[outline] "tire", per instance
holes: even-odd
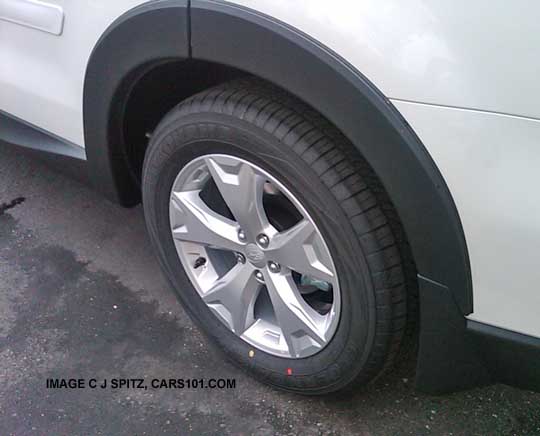
[[[248,78],[227,83],[193,96],[173,109],[155,129],[146,153],[143,170],[143,204],[148,230],[162,268],[188,314],[213,343],[238,365],[263,382],[288,391],[315,395],[350,389],[374,380],[392,363],[400,347],[407,324],[407,291],[406,287],[404,237],[392,206],[373,172],[345,137],[323,118],[304,104],[280,90],[259,80]],[[171,190],[177,176],[194,158],[217,153],[240,158],[253,163],[273,176],[291,191],[313,219],[330,251],[339,280],[341,304],[339,322],[331,339],[319,352],[303,358],[281,357],[255,348],[224,326],[202,299],[185,272],[172,236],[169,209]]]

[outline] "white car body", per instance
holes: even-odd
[[[463,227],[471,264],[474,308],[469,319],[540,338],[540,293],[537,288],[540,281],[537,250],[540,245],[540,198],[535,190],[540,184],[540,80],[539,31],[540,3],[524,0],[510,2],[502,0],[469,2],[462,0],[363,1],[343,0],[237,0],[232,2],[271,17],[307,35],[339,56],[369,79],[393,104],[418,135],[442,174],[454,199]],[[78,146],[85,148],[83,109],[84,82],[90,55],[107,28],[121,15],[146,1],[136,0],[0,0],[0,110]]]

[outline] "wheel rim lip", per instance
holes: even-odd
[[[212,153],[199,156],[186,164],[177,175],[172,185],[169,201],[169,213],[171,236],[173,231],[173,196],[175,192],[183,192],[186,184],[195,172],[206,166],[205,160],[209,158],[223,158],[232,159],[250,166],[279,189],[302,215],[304,219],[308,220],[321,238],[324,248],[329,255],[331,270],[335,277],[333,285],[333,300],[331,309],[327,312],[328,319],[325,330],[325,342],[323,346],[315,350],[309,351],[299,356],[292,356],[287,347],[279,346],[268,340],[262,340],[261,335],[276,334],[276,327],[280,330],[279,324],[274,324],[265,319],[259,318],[241,335],[236,335],[246,342],[256,348],[272,355],[285,358],[294,359],[309,357],[319,353],[326,348],[334,336],[341,316],[341,294],[339,278],[333,257],[328,245],[319,228],[307,210],[292,192],[276,177],[256,164],[243,158],[232,155],[220,153]],[[189,252],[196,247],[200,254],[209,260],[210,256],[205,246],[197,243],[182,241],[173,238],[176,250],[185,272],[201,299],[205,293],[202,288],[200,278],[196,275]],[[235,334],[224,321],[211,310],[212,314],[221,321],[231,332]],[[209,261],[207,267],[215,270],[214,265]],[[211,306],[205,302],[208,308]]]

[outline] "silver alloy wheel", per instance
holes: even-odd
[[[308,357],[322,350],[332,338],[339,320],[341,302],[338,277],[329,249],[313,220],[292,193],[274,177],[253,163],[230,155],[212,154],[194,159],[181,170],[173,184],[170,199],[169,215],[173,239],[180,259],[192,283],[203,300],[218,318],[232,331],[254,347],[280,357],[297,358]]]

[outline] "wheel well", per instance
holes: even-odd
[[[315,109],[347,137],[377,175],[394,206],[409,240],[419,275],[429,282],[448,289],[463,314],[472,313],[472,282],[466,240],[455,203],[442,175],[421,141],[389,100],[361,72],[324,45],[269,16],[225,2],[167,0],[147,3],[128,12],[114,22],[99,40],[90,57],[85,76],[83,106],[87,165],[93,186],[109,198],[125,206],[133,205],[140,201],[139,186],[141,158],[147,141],[144,135],[151,131],[161,116],[177,103],[205,88],[247,73],[277,85]]]
[[[124,154],[127,158],[131,173],[139,189],[142,175],[142,168],[149,137],[163,117],[174,107],[187,98],[209,88],[234,79],[253,75],[241,70],[216,63],[190,59],[171,61],[160,64],[148,70],[131,84],[131,90],[126,100],[123,120]],[[400,217],[386,191],[382,188],[375,190],[387,206],[385,212],[397,242],[404,265],[404,272],[409,293],[407,302],[409,317],[404,340],[405,353],[410,350],[414,352],[417,334],[418,300],[416,276],[417,272],[416,265]],[[259,77],[258,79],[268,83],[288,94],[288,92],[279,86]],[[375,178],[380,179],[368,163]],[[318,114],[318,110],[303,102]]]
[[[127,158],[130,171],[135,183],[140,187],[143,160],[148,142],[148,137],[163,117],[175,106],[187,98],[205,89],[247,74],[234,68],[215,63],[188,59],[189,60],[173,60],[158,64],[145,72],[142,76],[134,80],[124,108],[122,127],[123,131],[123,155]]]

